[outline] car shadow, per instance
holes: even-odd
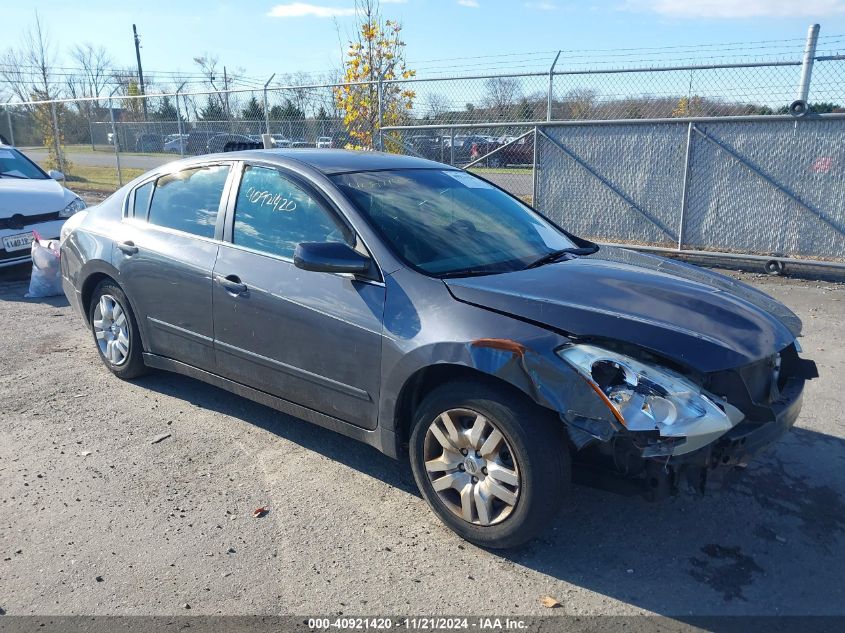
[[[845,604],[836,597],[840,581],[837,561],[845,560],[845,468],[845,440],[797,427],[768,452],[759,456],[734,482],[700,495],[683,493],[657,503],[574,485],[553,525],[540,538],[513,550],[488,550],[492,562],[520,567],[609,597],[645,611],[681,618],[706,615],[789,614],[843,614]],[[228,393],[194,379],[158,372],[138,380],[139,385],[240,419],[404,491],[419,497],[407,460],[398,462],[362,443]],[[558,594],[555,598],[565,605],[567,596]]]
[[[164,372],[156,372],[136,380],[139,385],[170,396],[184,399],[199,407],[238,418],[255,426],[384,482],[415,496],[419,496],[407,459],[398,461],[361,442],[299,419],[242,397],[234,397],[226,391],[192,378]]]

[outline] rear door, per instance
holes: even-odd
[[[222,231],[223,216],[221,206],[231,167],[230,161],[191,167],[166,175],[142,185],[130,194],[128,217],[123,223],[114,254],[115,264],[121,273],[122,283],[139,320],[146,349],[150,352],[209,370],[214,368],[212,302],[212,272]]]
[[[293,266],[293,253],[298,242],[355,241],[354,235],[337,212],[315,188],[295,175],[273,167],[246,164],[227,220],[226,237],[220,248],[214,270],[213,298],[215,345],[219,374],[295,403],[369,429],[376,427],[381,355],[381,337],[385,287],[380,281],[357,279],[347,275],[304,271]]]

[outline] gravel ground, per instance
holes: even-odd
[[[512,552],[489,552],[465,543],[440,524],[418,496],[407,464],[394,461],[365,446],[190,379],[159,372],[132,383],[118,381],[101,365],[90,336],[62,298],[27,300],[21,270],[4,273],[0,282],[0,613],[19,614],[484,614],[547,614],[539,600],[551,595],[563,604],[556,614],[845,614],[841,566],[845,556],[845,434],[842,423],[845,326],[845,285],[739,275],[790,305],[805,321],[804,355],[817,360],[822,378],[810,383],[798,426],[770,452],[757,458],[735,485],[700,498],[681,496],[656,504],[580,487],[544,537]],[[259,505],[271,508],[264,518],[251,517]]]

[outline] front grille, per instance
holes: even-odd
[[[59,219],[59,211],[54,212],[32,215],[15,214],[8,218],[4,218],[0,219],[0,229],[17,230],[22,230],[26,227],[34,224],[51,221]]]
[[[771,404],[780,397],[780,390],[791,375],[789,367],[784,367],[781,361],[784,354],[788,354],[792,345],[779,352],[759,361],[734,369],[716,372],[707,376],[703,387],[714,394],[723,398],[738,408],[751,420],[764,421],[771,416]]]

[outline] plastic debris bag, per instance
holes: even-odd
[[[42,240],[36,231],[32,245],[32,255],[33,267],[28,291],[24,297],[31,298],[38,298],[61,295],[62,291],[59,240]]]

